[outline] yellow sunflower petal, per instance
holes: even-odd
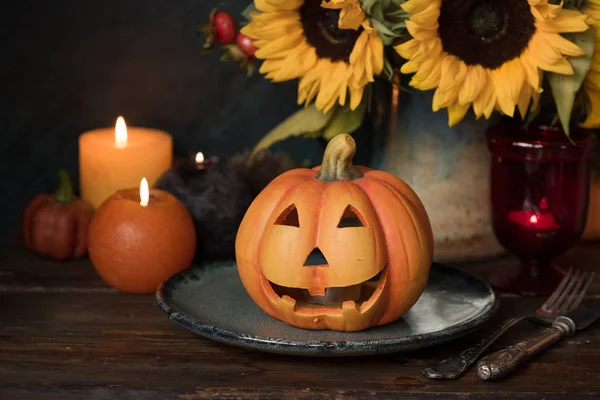
[[[440,14],[440,8],[438,4],[432,3],[426,8],[421,12],[411,17],[411,21],[420,25],[425,26],[429,26],[436,25]]]
[[[586,76],[585,85],[591,89],[600,91],[600,73],[596,70],[590,70]]]
[[[525,83],[525,76],[526,74],[521,63],[518,59],[514,59],[510,61],[505,63],[501,67],[504,71],[505,76],[511,77],[507,81],[505,87],[506,92],[508,96],[513,103],[517,103],[520,95],[521,90]]]
[[[489,97],[493,90],[491,82],[482,87],[482,90],[477,97],[473,100],[472,105],[473,103],[473,109],[477,118],[479,118],[484,115],[484,111]],[[491,81],[488,76],[485,81]],[[489,74],[486,71],[486,76]]]
[[[318,93],[320,86],[319,81],[316,81],[307,86],[304,90],[300,91],[299,89],[298,105],[304,103],[306,107],[311,103]]]
[[[586,52],[578,46],[565,38],[559,34],[554,33],[543,35],[544,39],[552,46],[558,51],[562,54],[568,56],[581,56],[586,54]]]
[[[373,71],[376,74],[380,74],[384,67],[384,46],[382,41],[376,33],[375,37],[370,40],[370,45],[372,57]]]
[[[528,55],[532,61],[532,65],[538,65],[541,69],[545,69],[544,66],[548,65],[552,65],[560,61],[563,56],[552,46],[544,39],[543,34],[538,34],[533,36],[530,42],[528,49]]]
[[[407,19],[406,23],[406,27],[408,31],[412,37],[418,40],[425,40],[434,39],[437,35],[438,24],[437,23],[432,26],[425,26],[419,25]]]
[[[444,57],[441,64],[441,74],[439,83],[438,90],[445,91],[451,88],[454,84],[454,79],[459,71],[459,65],[463,62],[453,56],[449,55]]]
[[[489,119],[493,112],[495,108],[497,102],[496,98],[496,94],[494,90],[494,86],[490,84],[486,86],[486,88],[483,93],[483,97],[481,99],[483,102],[482,112],[486,119]]]
[[[419,49],[420,43],[419,41],[412,39],[406,42],[401,44],[394,47],[395,51],[402,57],[406,59],[411,59],[414,53]]]
[[[449,126],[452,127],[459,123],[464,117],[469,109],[469,105],[461,105],[458,103],[454,103],[448,107],[448,112]]]
[[[480,94],[487,83],[488,85],[487,74],[484,69],[484,68],[479,65],[473,65],[468,67],[464,83],[461,86],[458,96],[458,102],[463,105],[473,102]]]
[[[532,59],[527,49],[526,49],[520,58],[523,68],[526,74],[526,78],[527,82],[531,87],[537,91],[541,91],[540,78],[539,79],[540,74],[539,69],[536,64],[532,63]]]
[[[562,58],[562,59],[555,63],[551,65],[545,66],[543,69],[547,71],[553,72],[565,75],[571,75],[575,72],[574,71],[571,65],[566,58]]]
[[[288,54],[296,52],[295,48],[302,43],[305,39],[300,35],[296,35],[294,36],[284,36],[270,42],[263,46],[261,45],[256,51],[255,56],[260,59],[265,59],[273,57],[281,57]]]
[[[338,27],[341,29],[350,29],[357,30],[365,20],[366,18],[365,12],[362,9],[358,0],[348,0],[347,5],[341,10],[338,22]]]
[[[350,55],[349,60],[350,64],[356,64],[363,56],[365,48],[369,39],[369,34],[363,31],[358,38]]]
[[[408,61],[401,66],[400,71],[404,74],[409,74],[417,72],[421,63],[417,63],[412,61]]]
[[[457,94],[452,91],[441,91],[439,87],[435,92],[433,98],[432,107],[432,111],[436,112],[441,109],[447,107],[457,101],[456,100]]]
[[[331,108],[336,102],[340,84],[345,74],[347,66],[346,62],[338,62],[336,63],[330,63],[322,68],[321,72],[324,76],[328,76],[330,78],[322,81],[321,87],[316,99],[316,107],[324,111],[328,111],[328,107]]]
[[[304,4],[304,0],[261,0],[276,10],[296,10]],[[258,6],[256,7],[260,10]]]
[[[418,70],[409,83],[409,85],[418,89],[423,90],[430,90],[436,88],[439,84],[441,76],[441,60],[432,58],[422,63]]]
[[[251,14],[252,18],[252,22],[250,23],[255,23],[263,25],[267,24],[278,23],[284,21],[298,21],[300,18],[298,12],[294,10],[283,10],[281,11],[269,12],[259,13],[255,13]]]
[[[361,103],[364,90],[364,86],[359,88],[350,88],[350,109],[355,110],[360,104]]]
[[[515,103],[511,98],[509,92],[506,90],[507,80],[510,80],[510,76],[506,75],[505,76],[506,72],[501,70],[502,69],[492,70],[490,75],[492,79],[490,80],[493,84],[494,89],[497,95],[497,101],[498,105],[504,114],[512,117],[514,113]]]
[[[600,91],[594,90],[586,90],[587,95],[590,103],[591,112],[590,113],[582,125],[585,128],[592,129],[596,129],[600,128]]]
[[[542,31],[558,33],[579,32],[585,31],[589,28],[586,22],[587,16],[579,11],[567,9],[561,9],[556,18],[549,20],[542,21],[538,20],[536,22],[536,28]]]
[[[517,105],[522,119],[525,119],[531,100],[532,89],[530,85],[524,84],[522,89],[520,95]]]
[[[314,67],[317,62],[318,58],[318,57],[314,48],[310,46],[306,45],[306,49],[302,54],[301,60],[302,68],[306,71]]]
[[[414,15],[428,8],[432,4],[436,4],[439,9],[440,3],[441,5],[441,0],[411,0],[403,3],[401,6],[408,14]]]
[[[277,11],[277,8],[271,5],[266,1],[268,0],[255,0],[254,3],[256,8],[261,11],[266,13],[273,12]]]

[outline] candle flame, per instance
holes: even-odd
[[[144,176],[140,183],[140,205],[144,207],[148,205],[149,201],[149,188],[147,180]]]
[[[205,159],[203,154],[202,152],[198,152],[195,157],[195,162],[198,163],[203,163]]]
[[[535,224],[537,224],[538,220],[538,217],[536,215],[532,215],[530,218],[530,223]]]
[[[122,147],[126,145],[128,137],[127,136],[127,127],[124,119],[121,115],[117,119],[115,129],[115,141],[117,145],[117,147]]]

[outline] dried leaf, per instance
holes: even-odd
[[[294,136],[317,137],[321,135],[323,131],[337,110],[333,109],[326,114],[316,108],[313,102],[310,106],[301,109],[293,114],[268,133],[257,143],[252,152],[252,156],[262,149],[268,148],[275,143]]]
[[[563,36],[586,51],[585,55],[577,57],[567,57],[574,70],[574,75],[566,75],[554,73],[548,73],[547,76],[550,84],[560,120],[565,133],[570,137],[570,131],[569,129],[571,117],[577,94],[591,65],[591,60],[594,52],[595,34],[595,30],[591,27],[583,32],[564,34]]]
[[[253,12],[258,12],[258,11],[253,1],[241,12],[241,14],[246,20],[251,21],[251,18],[250,13]]]
[[[345,133],[350,134],[360,127],[364,118],[365,112],[365,107],[366,99],[364,99],[356,109],[352,110],[346,106],[337,108],[334,112],[329,122],[323,132],[323,137],[328,140],[341,133]]]
[[[384,45],[390,45],[397,39],[406,33],[405,21],[410,17],[401,7],[403,0],[360,0],[362,8],[368,16],[372,24],[376,29]]]

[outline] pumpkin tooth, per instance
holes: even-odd
[[[360,313],[360,310],[355,301],[350,300],[348,301],[344,301],[342,305],[342,310],[345,321],[349,318],[357,317]]]
[[[315,287],[313,288],[308,288],[308,291],[310,295],[314,297],[317,296],[324,297],[326,294],[327,289],[322,287],[321,288]]]
[[[296,300],[289,296],[287,295],[282,296],[280,302],[286,307],[284,308],[289,308],[290,310],[295,311],[296,301]]]

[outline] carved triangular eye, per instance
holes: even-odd
[[[338,228],[357,227],[365,227],[364,219],[362,217],[355,208],[349,205],[345,210],[343,215],[338,225]]]
[[[283,211],[280,215],[275,222],[275,225],[283,225],[288,226],[299,227],[299,219],[298,212],[294,204],[292,204]]]

